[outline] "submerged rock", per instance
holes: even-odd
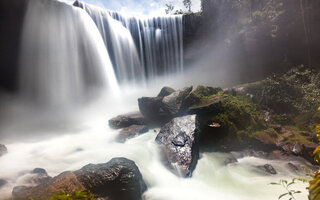
[[[146,124],[146,120],[145,119],[140,112],[132,112],[134,113],[123,114],[125,115],[120,115],[109,120],[109,125],[111,128],[118,129],[127,127],[133,125],[142,125]]]
[[[165,161],[169,164],[169,168],[179,175],[183,177],[190,177],[197,163],[199,156],[199,146],[198,141],[199,133],[196,115],[189,115],[181,117],[177,117],[173,119],[168,123],[163,126],[160,131],[156,138],[156,142],[161,146],[162,151]]]
[[[5,145],[1,144],[0,145],[0,157],[7,153],[8,153],[8,151]]]
[[[119,142],[124,142],[128,139],[132,138],[138,135],[145,133],[149,131],[149,128],[147,126],[143,125],[132,125],[128,127],[122,129],[116,139]]]
[[[266,173],[271,174],[277,174],[276,170],[274,169],[272,165],[268,164],[266,164],[262,166],[258,166],[258,170],[259,169]]]
[[[14,188],[12,194],[14,200],[27,199],[47,200],[52,196],[58,193],[71,193],[75,191],[90,191],[96,198],[114,200],[126,199],[127,200],[140,200],[143,192],[147,189],[140,172],[138,168],[133,161],[123,158],[113,158],[108,163],[100,164],[90,164],[85,166],[81,169],[74,172],[64,172],[48,181],[37,186],[33,187],[19,186]]]

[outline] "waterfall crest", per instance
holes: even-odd
[[[83,8],[89,14],[96,24],[107,46],[114,65],[117,76],[119,82],[133,81],[150,79],[160,75],[166,75],[174,73],[181,73],[183,70],[183,34],[182,15],[151,17],[142,17],[128,16],[115,12],[89,5],[82,2],[76,1],[73,5]]]

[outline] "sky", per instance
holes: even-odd
[[[181,9],[185,11],[187,10],[184,6],[182,2],[184,0],[82,0],[82,1],[112,10],[121,12],[134,15],[161,15],[165,14],[165,12],[166,4],[170,4],[174,5],[174,10],[179,10]],[[196,12],[200,10],[201,6],[200,5],[200,0],[191,0],[192,4],[192,11]]]

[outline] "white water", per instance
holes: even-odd
[[[26,13],[25,18],[22,35],[20,55],[20,63],[19,84],[22,95],[34,101],[50,104],[59,105],[76,101],[92,95],[87,92],[100,88],[107,88],[114,91],[118,90],[117,82],[113,70],[106,47],[104,46],[102,38],[97,28],[87,13],[82,10],[60,2],[49,0],[30,0]]]
[[[268,200],[275,199],[284,192],[282,187],[269,185],[270,181],[276,182],[283,178],[289,180],[295,177],[305,177],[304,173],[293,173],[285,166],[289,161],[267,160],[251,157],[244,157],[237,163],[226,166],[222,163],[228,155],[220,153],[201,153],[199,161],[192,178],[188,179],[179,178],[166,169],[159,159],[159,151],[154,140],[158,131],[151,130],[147,133],[130,140],[123,144],[114,142],[115,137],[119,132],[108,128],[106,120],[118,114],[136,110],[137,106],[136,98],[147,94],[154,95],[155,90],[147,91],[134,90],[132,89],[119,99],[115,99],[108,96],[90,104],[84,108],[60,112],[56,112],[52,110],[38,110],[11,102],[6,105],[2,113],[6,115],[7,121],[2,122],[0,131],[9,133],[12,137],[1,135],[1,142],[7,145],[9,153],[0,158],[0,178],[8,179],[9,183],[5,188],[0,189],[1,199],[9,197],[13,186],[23,184],[27,175],[21,176],[22,172],[31,170],[37,167],[45,168],[52,177],[66,170],[76,170],[89,163],[99,163],[106,162],[112,158],[120,156],[134,160],[138,166],[148,186],[148,190],[144,195],[144,200],[154,200],[207,199],[218,200],[222,199],[239,200]],[[277,171],[278,175],[264,175],[257,172],[255,166],[267,164],[272,164]],[[297,199],[306,199],[307,193],[305,189],[307,185],[299,183],[293,187],[302,190],[302,194],[297,195]],[[298,166],[303,163],[291,161]],[[62,114],[67,115],[61,119]]]

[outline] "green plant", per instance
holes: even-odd
[[[288,182],[287,180],[281,180],[277,183],[275,182],[269,183],[272,185],[279,185],[283,187],[286,191],[285,193],[281,194],[278,198],[278,200],[283,199],[281,198],[288,197],[289,199],[290,200],[296,200],[295,195],[296,194],[301,193],[301,191],[290,189],[290,187],[296,183],[297,183],[296,181],[308,182],[304,179],[300,178],[295,178],[291,180],[293,181]]]
[[[50,196],[50,200],[93,200],[94,198],[94,197],[90,192],[86,191],[75,191],[71,193],[60,193],[56,194],[51,197]]]
[[[315,200],[319,199],[320,195],[320,169],[314,173],[314,176],[312,181],[310,181],[309,192],[309,200]],[[319,146],[314,150],[313,155],[314,153],[314,161],[320,165],[320,146]],[[320,141],[320,124],[318,124],[315,129],[315,132],[316,130],[318,140]],[[319,112],[320,111],[320,107],[318,107]]]

